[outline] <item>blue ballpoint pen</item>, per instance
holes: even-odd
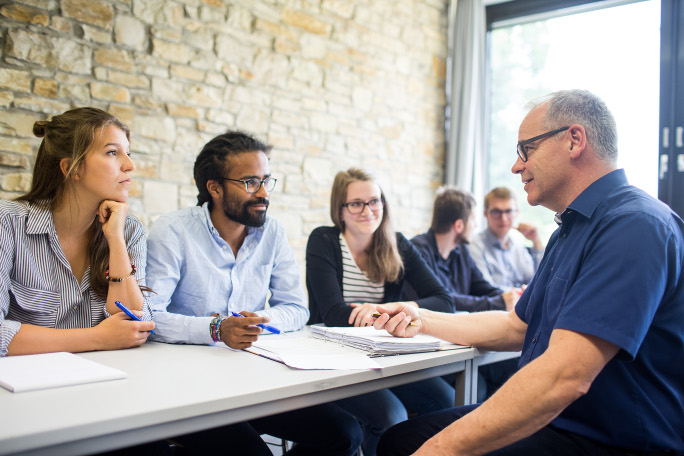
[[[274,327],[264,324],[257,324],[256,326],[260,327],[272,333],[277,334],[284,334],[280,330]],[[237,317],[243,317],[245,316],[235,312],[231,312],[231,315]]]
[[[142,321],[142,320],[129,310],[125,305],[118,301],[115,301],[115,305],[118,307],[127,315],[132,319],[138,321]],[[155,334],[154,330],[150,330],[150,334]]]

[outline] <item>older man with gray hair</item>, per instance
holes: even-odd
[[[549,241],[539,269],[512,312],[496,311],[454,315],[393,304],[377,308],[383,313],[373,325],[403,338],[421,332],[458,343],[493,350],[522,350],[520,369],[484,404],[450,409],[398,424],[383,435],[378,454],[453,455],[478,454],[509,455],[551,454],[558,455],[649,455],[684,454],[684,242],[684,223],[670,208],[628,183],[623,169],[617,169],[617,138],[615,121],[604,103],[590,92],[573,90],[557,92],[531,109],[519,127],[518,158],[511,171],[521,177],[529,204],[541,205],[555,211],[559,227]]]

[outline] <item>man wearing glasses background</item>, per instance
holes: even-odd
[[[527,223],[522,223],[515,224],[518,212],[517,200],[511,190],[505,187],[499,187],[492,189],[484,198],[484,214],[487,221],[487,228],[474,236],[470,246],[470,252],[476,264],[486,280],[499,288],[506,289],[513,287],[520,287],[530,282],[541,260],[543,253],[543,246],[536,227]],[[528,248],[509,233],[512,228],[520,232],[524,237],[533,242],[532,247]]]
[[[277,220],[267,215],[270,195],[277,182],[271,175],[268,157],[270,146],[243,132],[230,131],[207,142],[195,161],[194,176],[199,193],[197,206],[180,210],[160,217],[151,228],[148,239],[147,284],[155,293],[150,296],[150,305],[156,325],[155,340],[168,343],[207,344],[222,342],[234,349],[246,348],[256,341],[262,329],[254,325],[266,323],[282,331],[300,330],[309,318],[298,265],[283,228]],[[299,454],[323,454],[352,455],[361,443],[362,431],[355,418],[332,403],[307,408],[174,438],[191,454],[235,454],[256,455],[271,454],[259,434],[265,433],[294,442]]]
[[[414,237],[410,240],[420,252],[428,265],[452,298],[450,308],[436,308],[430,309],[445,312],[466,311],[473,312],[489,310],[512,310],[520,294],[520,289],[510,289],[503,291],[485,279],[473,259],[468,248],[475,228],[475,217],[473,213],[475,201],[472,195],[452,187],[446,186],[439,189],[434,201],[431,227],[427,232]],[[415,292],[407,285],[404,299],[413,300]]]

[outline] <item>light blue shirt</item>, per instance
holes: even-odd
[[[248,311],[271,317],[270,325],[284,331],[298,330],[306,324],[309,315],[300,278],[300,270],[289,244],[283,227],[273,217],[267,217],[265,224],[258,228],[248,227],[248,233],[235,258],[231,248],[214,227],[206,203],[200,207],[192,207],[162,216],[155,222],[148,236],[147,286],[156,292],[149,300],[156,326],[153,340],[171,343],[213,344],[209,328],[213,313],[228,314],[232,312]],[[268,300],[269,308],[265,308]]]
[[[538,267],[544,251],[529,250],[522,244],[509,236],[503,239],[508,248],[504,248],[501,242],[491,230],[487,228],[475,236],[468,247],[471,254],[478,268],[482,272],[484,279],[495,286],[504,290],[530,283]]]

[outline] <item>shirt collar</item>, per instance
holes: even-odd
[[[48,201],[43,200],[28,204],[28,216],[26,230],[26,234],[49,234],[54,231],[54,222]]]
[[[629,184],[625,173],[624,169],[617,169],[596,180],[579,195],[568,207],[561,215],[561,217],[574,211],[582,215],[587,218],[591,218],[592,214],[604,199],[609,194],[618,188]]]
[[[430,228],[427,233],[426,237],[431,251],[432,251],[434,256],[436,260],[444,260],[440,253],[437,243],[436,238],[434,231]]]
[[[220,236],[218,232],[215,228],[211,219],[209,209],[209,202],[205,202],[201,207],[202,207],[202,213],[205,219],[205,221],[207,228],[214,238],[219,237],[220,239]]]
[[[508,233],[504,238],[502,243],[489,227],[485,229],[485,239],[486,243],[496,248],[504,249],[503,244],[508,245],[509,238]]]
[[[432,251],[434,256],[437,261],[446,262],[450,261],[454,255],[457,255],[460,251],[460,245],[458,245],[449,253],[449,257],[446,259],[443,258],[439,250],[437,243],[435,234],[431,228],[427,231],[427,237],[430,248]]]

